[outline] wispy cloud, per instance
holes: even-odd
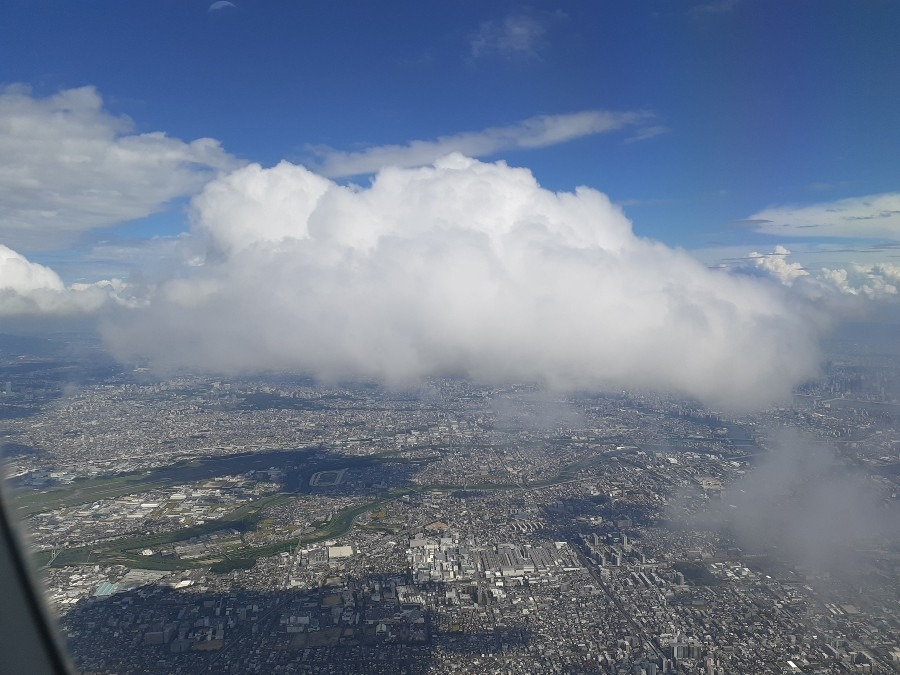
[[[211,4],[208,9],[209,12],[216,12],[237,9],[237,5],[229,0],[217,0]]]
[[[569,114],[536,116],[513,125],[438,137],[434,140],[416,140],[404,145],[389,145],[372,147],[358,152],[345,152],[326,147],[315,147],[310,150],[319,158],[318,169],[324,176],[339,177],[373,173],[386,166],[410,167],[428,165],[441,157],[454,152],[477,158],[493,155],[502,151],[545,147],[592,135],[611,132],[634,126],[652,119],[652,113],[641,111],[628,111],[622,112],[594,110]]]
[[[713,0],[709,2],[704,2],[693,7],[690,11],[696,16],[720,15],[729,13],[735,10],[740,5],[740,0]]]
[[[837,186],[835,184],[823,181],[818,181],[807,184],[807,188],[811,191],[818,192],[826,192],[834,190]]]
[[[625,139],[625,143],[634,143],[644,141],[667,133],[671,130],[663,125],[654,125],[638,129],[633,135]]]
[[[800,206],[778,206],[766,209],[752,215],[744,222],[760,232],[792,237],[882,238],[892,240],[900,240],[900,193],[884,193]]]
[[[510,59],[535,58],[543,44],[547,28],[544,22],[532,16],[521,14],[512,14],[499,21],[487,21],[482,23],[470,39],[470,56],[474,59],[494,55]]]

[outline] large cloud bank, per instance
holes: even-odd
[[[187,143],[159,132],[138,134],[130,133],[133,125],[127,118],[114,116],[104,110],[101,97],[92,86],[66,90],[46,98],[35,98],[26,87],[17,86],[0,89],[0,242],[19,250],[62,249],[88,230],[114,225],[154,213],[175,197],[193,194],[221,170],[233,169],[239,164],[212,139],[200,139]]]
[[[159,367],[200,367],[229,373],[273,368],[301,370],[325,379],[362,376],[404,386],[430,374],[466,375],[481,381],[538,381],[557,388],[638,387],[673,390],[697,397],[710,405],[749,409],[788,395],[795,384],[815,374],[818,360],[814,331],[776,283],[706,268],[684,252],[634,236],[628,219],[602,193],[583,187],[570,194],[542,190],[528,170],[450,155],[423,169],[382,169],[368,187],[341,186],[288,162],[268,169],[253,164],[212,182],[193,200],[193,229],[208,245],[207,263],[161,285],[150,305],[106,326],[106,336],[122,358],[147,357]]]

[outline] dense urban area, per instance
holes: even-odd
[[[833,355],[820,379],[799,389],[791,404],[740,417],[651,392],[557,393],[529,385],[489,386],[453,379],[433,379],[410,391],[393,391],[368,383],[323,384],[280,373],[255,377],[156,376],[141,367],[110,364],[73,336],[41,346],[8,337],[0,342],[0,430],[13,512],[19,516],[76,671],[84,673],[670,673],[884,673],[900,671],[900,542],[895,515],[900,478],[899,359],[847,347]]]

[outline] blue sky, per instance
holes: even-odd
[[[507,149],[487,156],[530,168],[543,186],[564,191],[582,184],[597,188],[624,205],[637,233],[689,248],[732,245],[762,246],[778,240],[731,224],[772,205],[810,203],[895,191],[900,180],[900,88],[898,81],[900,6],[893,2],[732,1],[540,2],[280,2],[246,0],[210,12],[210,3],[191,0],[58,2],[11,0],[0,7],[0,81],[31,85],[35,98],[87,84],[96,88],[110,114],[130,116],[136,132],[160,131],[184,141],[211,136],[236,157],[270,166],[282,159],[309,163],[317,145],[347,151],[508,126],[538,115],[558,115],[588,110],[641,111],[654,115],[646,124],[659,135],[630,143],[638,129],[591,135],[536,150]],[[180,226],[176,217],[130,226],[128,233],[170,232]]]

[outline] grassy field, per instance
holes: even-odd
[[[309,458],[314,449],[277,450],[212,457],[180,462],[146,471],[76,480],[68,484],[43,490],[21,488],[13,491],[12,499],[17,515],[21,518],[62,507],[82,504],[185,483],[214,479],[220,476],[241,474],[257,470],[265,470],[273,466],[283,468],[289,465],[300,468],[294,470],[297,492],[309,491],[306,484],[312,473],[350,467],[366,466],[382,460],[376,456],[336,458],[310,462]]]
[[[163,533],[126,538],[91,546],[64,549],[53,560],[48,550],[33,556],[37,565],[57,567],[90,563],[120,564],[132,567],[161,570],[177,570],[211,566],[220,572],[248,568],[256,559],[291,551],[297,544],[297,539],[285,540],[262,546],[235,546],[198,559],[182,559],[173,557],[143,556],[140,551],[147,548],[154,549],[229,528],[244,532],[255,530],[264,518],[264,510],[272,506],[303,498],[302,495],[280,493],[262,498],[240,507],[222,518],[199,525]],[[458,485],[432,484],[427,486],[398,488],[388,491],[384,496],[360,505],[347,508],[335,514],[329,522],[319,527],[316,532],[302,537],[303,545],[339,537],[349,530],[358,516],[405,495],[432,492],[450,492],[462,489]],[[524,485],[504,483],[485,483],[466,485],[467,490],[488,491],[542,488],[573,480],[579,471],[603,460],[601,455],[580,460],[564,467],[556,474],[545,479]]]
[[[168,532],[145,535],[101,543],[94,546],[76,547],[62,550],[51,563],[54,567],[91,562],[103,562],[111,564],[128,564],[132,566],[156,569],[183,569],[199,566],[188,560],[160,558],[140,555],[140,551],[146,548],[152,549],[230,528],[245,532],[254,529],[261,518],[263,509],[275,505],[288,502],[296,497],[289,495],[278,494],[262,498],[238,508],[222,518],[191,527],[178,529]],[[40,566],[49,565],[51,554],[48,550],[34,556],[35,562]]]

